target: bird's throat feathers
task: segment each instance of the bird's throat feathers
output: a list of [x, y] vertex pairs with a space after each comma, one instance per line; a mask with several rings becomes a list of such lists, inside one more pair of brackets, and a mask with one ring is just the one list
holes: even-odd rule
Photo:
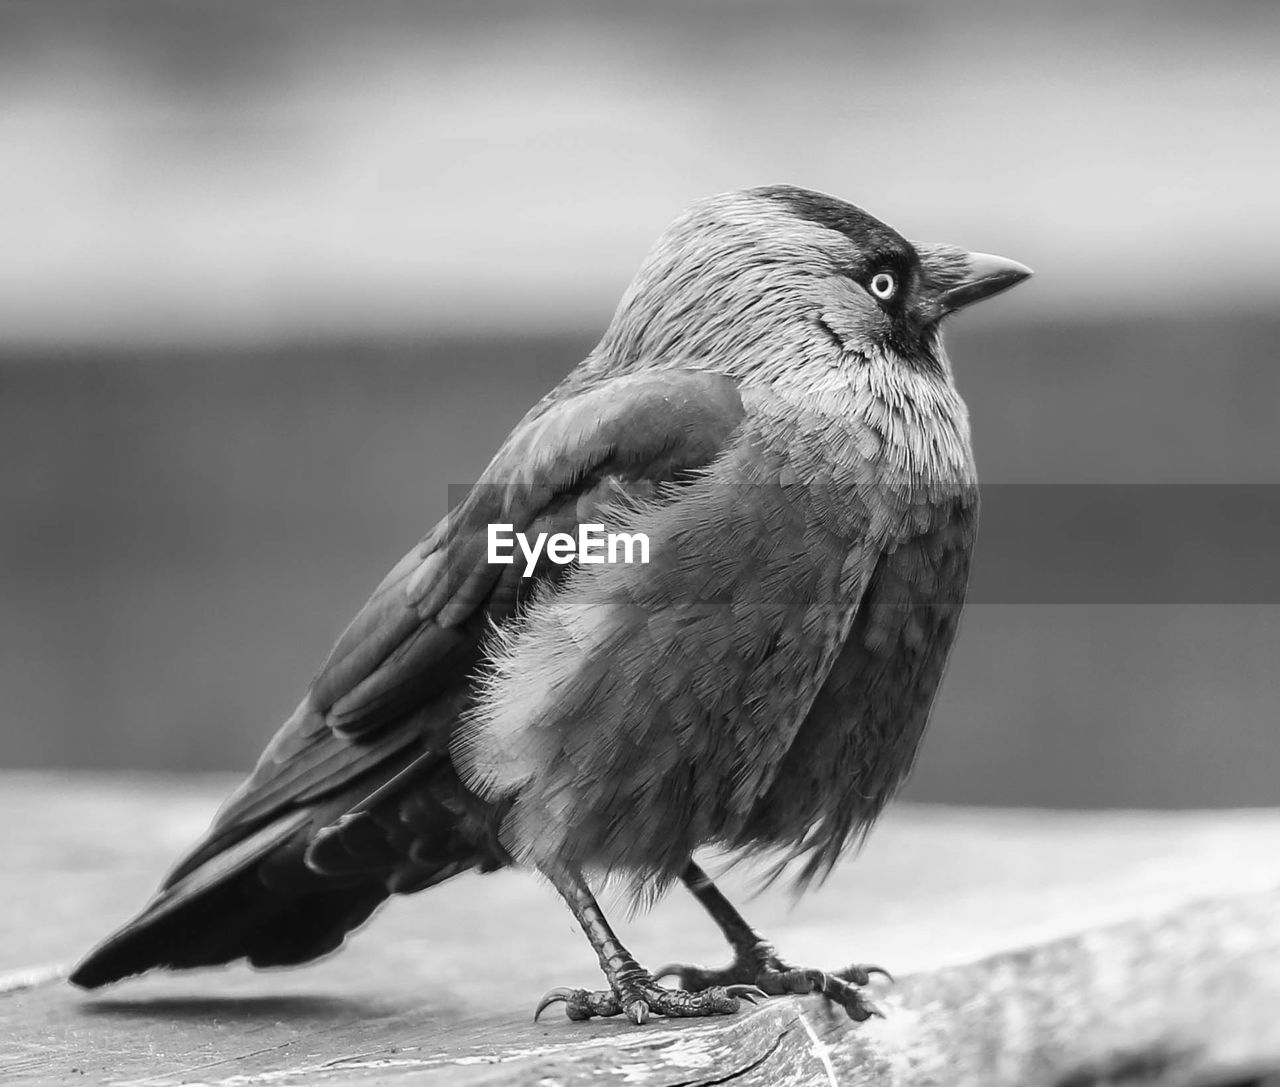
[[933, 356], [937, 365], [912, 366], [890, 350], [857, 354], [845, 351], [829, 356], [825, 365], [788, 364], [785, 359], [755, 367], [739, 378], [744, 401], [756, 394], [792, 403], [798, 416], [806, 419], [815, 432], [808, 436], [815, 448], [835, 449], [851, 443], [885, 485], [938, 486], [945, 489], [973, 487], [977, 482], [967, 407], [955, 386], [948, 361], [939, 343]]
[[803, 395], [837, 426], [851, 427], [869, 458], [878, 463], [884, 481], [944, 486], [972, 486], [976, 481], [967, 407], [954, 386], [945, 357], [939, 349], [940, 369], [904, 366], [900, 358], [884, 352], [845, 358], [843, 364], [802, 388], [789, 388], [786, 379], [777, 383], [780, 392]]

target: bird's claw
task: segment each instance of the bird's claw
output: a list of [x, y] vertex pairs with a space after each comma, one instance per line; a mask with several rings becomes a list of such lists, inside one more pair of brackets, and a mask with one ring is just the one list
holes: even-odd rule
[[534, 1016], [535, 1023], [546, 1008], [557, 1002], [564, 1002], [566, 1017], [575, 1021], [626, 1014], [636, 1025], [643, 1025], [652, 1014], [674, 1017], [694, 1017], [733, 1013], [739, 1010], [739, 1000], [745, 1000], [754, 1005], [768, 995], [758, 987], [751, 984], [711, 987], [697, 992], [667, 989], [649, 980], [621, 985], [619, 993], [611, 990], [593, 991], [561, 987], [550, 990], [537, 1005]]
[[863, 996], [859, 987], [867, 984], [873, 975], [880, 975], [892, 981], [892, 975], [884, 968], [871, 964], [855, 964], [837, 972], [829, 973], [815, 969], [793, 967], [771, 954], [762, 960], [752, 961], [740, 957], [727, 968], [716, 970], [690, 964], [670, 963], [654, 974], [656, 978], [675, 977], [684, 989], [699, 993], [715, 987], [726, 987], [726, 991], [733, 992], [749, 982], [757, 994], [774, 996], [819, 993], [844, 1009], [851, 1019], [861, 1022], [873, 1016], [884, 1017], [883, 1011]]
[[872, 1017], [885, 1018], [885, 1014], [879, 1006], [864, 997], [860, 988], [836, 977], [830, 977], [827, 986], [819, 990], [828, 1001], [840, 1005], [845, 1011], [849, 1018], [857, 1022], [863, 1022]]
[[724, 991], [729, 997], [748, 1000], [754, 1007], [759, 1001], [768, 999], [768, 994], [754, 984], [739, 984], [725, 987]]
[[604, 1014], [591, 1009], [592, 996], [601, 996], [606, 994], [594, 994], [586, 990], [566, 987], [557, 987], [547, 992], [538, 1003], [533, 1018], [536, 1023], [541, 1015], [552, 1003], [563, 1002], [566, 1006], [566, 1016], [572, 1020], [581, 1020], [589, 1018], [595, 1014]]
[[834, 973], [836, 977], [859, 986], [866, 986], [870, 981], [871, 977], [877, 975], [883, 977], [891, 984], [895, 984], [895, 979], [891, 972], [877, 964], [850, 964], [852, 965]]

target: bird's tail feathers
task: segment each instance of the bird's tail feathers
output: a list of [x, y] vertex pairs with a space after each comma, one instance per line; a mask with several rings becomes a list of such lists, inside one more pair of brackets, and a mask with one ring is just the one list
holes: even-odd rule
[[[283, 965], [305, 961], [340, 947], [347, 931], [364, 921], [388, 894], [384, 884], [367, 880], [341, 887], [326, 886], [324, 895], [306, 893], [307, 872], [300, 862], [314, 812], [305, 809], [286, 813], [162, 889], [140, 914], [92, 950], [71, 972], [70, 982], [91, 989], [156, 967], [185, 968], [214, 965], [245, 957], [256, 966]], [[273, 872], [304, 881], [283, 895], [273, 886]]]

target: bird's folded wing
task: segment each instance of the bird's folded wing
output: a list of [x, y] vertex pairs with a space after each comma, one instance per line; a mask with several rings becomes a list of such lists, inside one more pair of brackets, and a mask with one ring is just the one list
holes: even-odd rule
[[[456, 715], [488, 629], [510, 617], [537, 578], [524, 580], [522, 564], [502, 565], [488, 562], [488, 525], [509, 524], [515, 532], [571, 531], [601, 504], [624, 494], [643, 495], [713, 461], [743, 417], [743, 406], [733, 379], [699, 372], [665, 371], [616, 377], [569, 395], [547, 398], [517, 426], [466, 498], [392, 569], [337, 642], [300, 705], [267, 747], [254, 771], [221, 809], [207, 837], [169, 876], [169, 885], [284, 811], [329, 795], [384, 763], [446, 756]], [[543, 579], [556, 573], [544, 559], [537, 573]]]

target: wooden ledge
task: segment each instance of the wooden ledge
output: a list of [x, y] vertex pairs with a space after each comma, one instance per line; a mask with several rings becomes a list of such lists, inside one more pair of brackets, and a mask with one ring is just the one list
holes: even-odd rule
[[[821, 967], [868, 959], [896, 970], [897, 985], [875, 987], [888, 1019], [859, 1025], [829, 1014], [821, 999], [780, 999], [737, 1016], [689, 1023], [656, 1020], [640, 1029], [615, 1020], [573, 1024], [551, 1012], [534, 1026], [530, 1010], [543, 991], [557, 984], [599, 985], [594, 956], [551, 891], [523, 872], [461, 878], [430, 892], [394, 901], [338, 955], [307, 969], [258, 973], [244, 968], [152, 976], [86, 995], [64, 984], [60, 971], [145, 899], [173, 856], [203, 828], [231, 779], [0, 775], [0, 867], [7, 879], [0, 911], [7, 935], [0, 956], [0, 1080], [165, 1085], [515, 1084], [960, 1085], [1224, 1084], [1280, 1067], [1280, 810], [1172, 813], [1003, 811], [907, 806], [892, 809], [861, 855], [795, 906], [777, 889], [751, 900], [749, 876], [731, 872], [722, 885], [792, 960]], [[615, 922], [639, 959], [653, 965], [675, 958], [715, 963], [726, 957], [718, 935], [688, 896], [675, 892], [644, 917]]]

